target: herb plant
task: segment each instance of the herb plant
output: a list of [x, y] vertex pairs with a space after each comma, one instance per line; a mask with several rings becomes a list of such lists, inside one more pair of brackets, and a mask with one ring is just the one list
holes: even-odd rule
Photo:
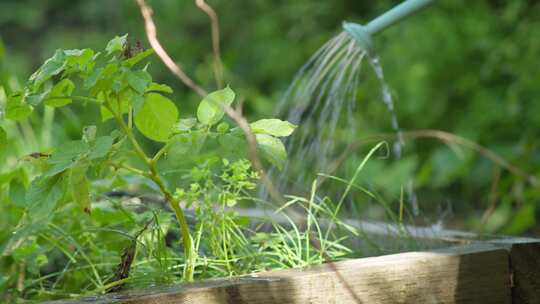
[[[148, 70], [148, 64], [142, 65], [143, 61], [153, 54], [152, 50], [134, 50], [127, 45], [127, 35], [111, 39], [103, 52], [96, 52], [92, 49], [58, 50], [30, 77], [24, 89], [9, 96], [6, 108], [6, 119], [20, 120], [29, 116], [40, 105], [57, 108], [76, 102], [99, 107], [102, 123], [113, 119], [116, 127], [108, 135], [100, 135], [95, 125], [85, 127], [79, 140], [65, 142], [54, 148], [51, 154], [44, 152], [29, 156], [34, 164], [31, 175], [14, 173], [3, 176], [4, 182], [9, 184], [11, 202], [24, 209], [18, 229], [3, 252], [14, 251], [22, 240], [44, 225], [58, 207], [71, 203], [76, 204], [80, 210], [90, 215], [93, 196], [99, 191], [91, 180], [125, 171], [151, 181], [174, 212], [180, 228], [186, 264], [183, 271], [183, 278], [188, 281], [192, 280], [197, 256], [193, 237], [180, 202], [206, 193], [211, 184], [199, 185], [195, 184], [187, 191], [181, 189], [173, 190], [160, 171], [158, 164], [164, 155], [202, 147], [208, 140], [214, 140], [230, 149], [242, 151], [245, 144], [242, 133], [238, 128], [231, 128], [224, 120], [223, 106], [233, 104], [235, 97], [234, 91], [229, 87], [208, 94], [200, 103], [195, 118], [180, 118], [177, 106], [167, 95], [173, 93], [172, 87], [154, 82]], [[216, 201], [218, 206], [197, 206], [197, 213], [221, 208], [221, 213], [210, 212], [210, 217], [220, 223], [226, 221], [223, 206], [232, 206], [242, 191], [254, 188], [257, 174], [247, 170], [248, 163], [244, 161], [232, 162], [222, 159], [226, 169], [221, 178], [226, 190], [220, 193]], [[289, 136], [296, 126], [277, 119], [263, 119], [250, 124], [256, 138], [259, 151], [269, 162], [280, 167], [286, 157], [286, 150], [279, 137]], [[226, 260], [228, 237], [226, 231], [220, 229], [221, 236], [213, 250], [220, 251]], [[155, 153], [150, 154], [143, 146], [137, 133], [163, 146]], [[6, 133], [0, 128], [0, 144], [5, 141]]]

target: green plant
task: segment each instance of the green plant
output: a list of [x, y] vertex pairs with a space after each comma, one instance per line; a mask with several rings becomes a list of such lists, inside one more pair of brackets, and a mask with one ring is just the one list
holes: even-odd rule
[[[57, 50], [29, 79], [23, 91], [12, 93], [8, 98], [6, 109], [6, 118], [18, 121], [29, 116], [36, 107], [42, 104], [48, 107], [58, 108], [77, 102], [98, 106], [103, 123], [111, 119], [117, 124], [110, 134], [98, 136], [97, 126], [89, 126], [83, 129], [82, 139], [63, 143], [50, 154], [44, 152], [33, 156], [33, 180], [23, 171], [14, 171], [3, 178], [2, 183], [9, 183], [11, 201], [24, 210], [21, 217], [19, 232], [12, 237], [6, 250], [15, 250], [20, 241], [44, 224], [61, 204], [73, 202], [86, 213], [91, 214], [91, 195], [96, 192], [91, 183], [92, 178], [114, 176], [125, 171], [152, 181], [174, 212], [180, 227], [186, 263], [183, 274], [185, 280], [192, 281], [196, 259], [192, 236], [178, 197], [173, 194], [159, 170], [158, 163], [167, 153], [178, 153], [200, 149], [208, 140], [216, 140], [233, 149], [241, 151], [243, 146], [242, 132], [237, 128], [230, 128], [226, 122], [222, 122], [224, 115], [223, 106], [231, 106], [236, 96], [230, 86], [207, 95], [198, 106], [196, 118], [179, 118], [179, 112], [174, 102], [164, 95], [172, 93], [172, 89], [166, 85], [153, 82], [147, 65], [139, 69], [140, 62], [152, 54], [152, 50], [133, 50], [127, 44], [127, 35], [113, 38], [102, 53], [91, 49]], [[286, 157], [285, 147], [278, 137], [289, 136], [296, 126], [277, 119], [262, 119], [251, 124], [260, 152], [273, 164], [280, 166]], [[162, 143], [162, 147], [154, 154], [149, 154], [142, 146], [136, 131], [156, 142]], [[230, 189], [234, 192], [224, 192], [220, 201], [230, 204], [231, 196], [236, 190]], [[0, 144], [4, 143], [5, 133], [0, 129]]]

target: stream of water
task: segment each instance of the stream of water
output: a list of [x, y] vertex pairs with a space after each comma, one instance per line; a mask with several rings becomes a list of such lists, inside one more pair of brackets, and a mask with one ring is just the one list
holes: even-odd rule
[[332, 173], [336, 166], [335, 162], [351, 142], [359, 139], [355, 114], [360, 77], [366, 58], [381, 85], [381, 98], [390, 113], [391, 125], [398, 138], [393, 145], [394, 155], [401, 157], [403, 140], [395, 110], [391, 89], [385, 80], [383, 70], [378, 57], [373, 55], [369, 56], [347, 32], [341, 32], [326, 43], [300, 68], [277, 108], [276, 116], [283, 118], [299, 126], [294, 135], [286, 140], [289, 160], [281, 171], [272, 170], [270, 174], [281, 190], [305, 189], [317, 173]]

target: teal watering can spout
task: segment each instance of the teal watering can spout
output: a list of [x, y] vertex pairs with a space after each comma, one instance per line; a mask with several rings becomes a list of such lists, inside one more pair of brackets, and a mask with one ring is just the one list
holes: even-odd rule
[[368, 23], [367, 25], [361, 25], [356, 23], [346, 22], [343, 23], [343, 29], [354, 38], [359, 45], [369, 53], [373, 52], [373, 45], [372, 36], [380, 32], [394, 24], [410, 16], [433, 3], [436, 0], [407, 0]]

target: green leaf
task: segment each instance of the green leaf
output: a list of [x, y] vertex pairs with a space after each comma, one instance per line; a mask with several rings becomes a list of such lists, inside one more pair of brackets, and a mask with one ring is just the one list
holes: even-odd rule
[[0, 151], [5, 151], [8, 142], [7, 138], [7, 134], [5, 130], [1, 127], [0, 128]]
[[222, 122], [216, 127], [218, 128], [216, 128], [219, 133], [225, 133], [229, 128], [230, 127], [228, 123], [224, 122]]
[[103, 72], [104, 72], [104, 68], [100, 67], [95, 69], [84, 79], [84, 83], [83, 85], [85, 89], [90, 89], [96, 85], [98, 81], [101, 77]]
[[[121, 95], [118, 99], [114, 98], [110, 99], [109, 103], [111, 107], [115, 112], [117, 114], [121, 115], [125, 114], [129, 112], [129, 103], [127, 98], [125, 96], [127, 95]], [[100, 111], [103, 123], [104, 122], [114, 117], [113, 113], [110, 112], [106, 107], [102, 106], [101, 105], [100, 110]], [[103, 98], [101, 94], [100, 93], [101, 96], [97, 99]], [[119, 111], [120, 113], [117, 112]]]
[[103, 136], [96, 139], [94, 145], [90, 148], [90, 152], [88, 155], [88, 160], [92, 160], [105, 157], [108, 154], [112, 147], [113, 143], [113, 138], [110, 136]]
[[167, 141], [175, 126], [178, 116], [178, 109], [172, 101], [162, 95], [155, 93], [150, 93], [145, 96], [144, 106], [140, 110], [135, 117], [135, 124], [138, 130], [145, 136], [153, 140], [163, 142]]
[[8, 97], [6, 109], [6, 118], [12, 120], [19, 120], [23, 119], [27, 117], [31, 114], [33, 110], [32, 106], [29, 105], [23, 102], [22, 96], [19, 92]]
[[173, 136], [170, 141], [171, 141], [169, 148], [169, 154], [172, 157], [179, 155], [183, 155], [187, 154], [191, 155], [195, 155], [200, 152], [206, 140], [206, 132], [201, 130], [196, 130], [191, 132], [178, 134]]
[[147, 72], [143, 70], [139, 70], [137, 71], [128, 71], [126, 77], [127, 82], [131, 88], [132, 88], [137, 92], [142, 95], [146, 90], [146, 89], [150, 84], [152, 80], [152, 79], [151, 75]]
[[26, 189], [24, 185], [21, 181], [17, 179], [13, 179], [10, 184], [9, 187], [9, 196], [12, 203], [19, 207], [23, 208], [28, 207], [27, 202], [25, 198], [26, 194]]
[[48, 161], [51, 166], [51, 168], [43, 175], [48, 176], [52, 176], [64, 171], [68, 169], [74, 165], [82, 156], [90, 150], [89, 145], [85, 142], [81, 140], [77, 140], [64, 143], [57, 148]]
[[148, 49], [141, 52], [139, 53], [134, 56], [123, 61], [122, 63], [124, 66], [131, 67], [133, 66], [144, 59], [155, 52], [154, 51], [153, 49]]
[[42, 93], [34, 94], [28, 93], [24, 95], [22, 102], [34, 107], [40, 105], [47, 93]]
[[278, 119], [262, 119], [250, 124], [252, 129], [253, 133], [260, 134], [265, 134], [279, 137], [283, 137], [291, 135], [297, 126], [287, 121], [283, 121]]
[[53, 176], [40, 176], [32, 181], [26, 194], [26, 202], [29, 206], [29, 215], [34, 218], [41, 218], [49, 216], [56, 207], [56, 206], [64, 194], [63, 180], [61, 173]]
[[173, 93], [173, 92], [172, 88], [166, 85], [152, 82], [148, 87], [146, 91], [149, 92], [158, 92], [169, 93]]
[[213, 125], [220, 121], [223, 117], [224, 113], [223, 106], [229, 106], [234, 100], [235, 94], [230, 87], [226, 87], [225, 89], [219, 90], [211, 93], [204, 98], [199, 105], [197, 112], [197, 116], [200, 122], [206, 125]]
[[43, 83], [52, 77], [62, 72], [65, 68], [67, 64], [66, 57], [63, 50], [58, 49], [52, 57], [46, 60], [44, 64], [33, 74], [30, 76], [29, 80], [32, 84], [32, 88], [35, 92], [40, 88]]
[[127, 38], [128, 34], [126, 34], [122, 36], [117, 36], [110, 40], [107, 45], [106, 48], [107, 55], [109, 55], [116, 52], [121, 52], [123, 51], [127, 41]]
[[185, 119], [180, 119], [176, 125], [175, 130], [175, 131], [180, 132], [185, 132], [191, 130], [197, 123], [197, 119], [193, 118], [187, 118]]
[[281, 169], [286, 159], [287, 155], [285, 147], [281, 141], [281, 140], [275, 137], [265, 134], [255, 134], [258, 146], [262, 153], [264, 157], [277, 167]]
[[87, 71], [93, 67], [94, 63], [93, 59], [94, 57], [94, 50], [87, 48], [86, 49], [82, 49], [64, 50], [64, 54], [66, 55], [66, 60], [69, 67], [78, 70], [83, 71]]
[[62, 98], [66, 96], [70, 96], [75, 88], [74, 84], [71, 80], [67, 79], [63, 79], [55, 85], [53, 87], [50, 92], [46, 95], [45, 99], [45, 105], [53, 107], [61, 107], [66, 105], [72, 102], [72, 98]]
[[90, 186], [86, 174], [88, 168], [88, 164], [80, 164], [75, 166], [69, 170], [69, 186], [73, 201], [80, 206], [83, 211], [89, 214], [91, 213]]

